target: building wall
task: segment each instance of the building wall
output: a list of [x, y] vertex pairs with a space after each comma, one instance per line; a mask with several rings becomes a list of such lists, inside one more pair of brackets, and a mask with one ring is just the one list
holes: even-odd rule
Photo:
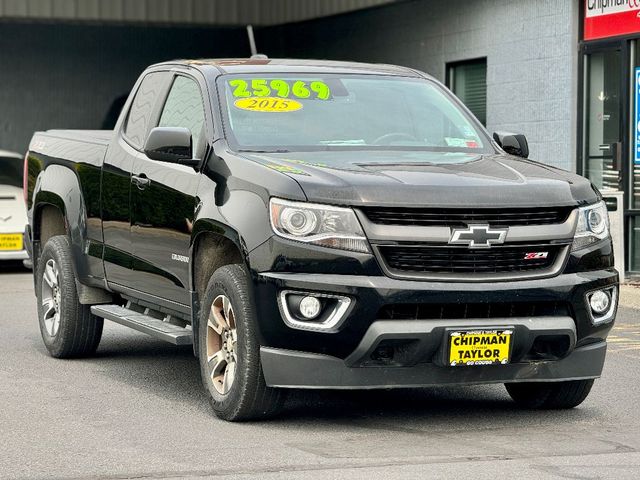
[[[531, 158], [568, 169], [575, 169], [578, 2], [550, 0], [414, 0], [305, 22], [259, 28], [256, 32], [259, 50], [272, 56], [343, 59], [401, 64], [421, 69], [444, 81], [445, 63], [486, 56], [488, 64], [488, 129], [524, 132], [531, 142]], [[0, 147], [24, 152], [33, 131], [52, 128], [99, 128], [114, 99], [127, 93], [141, 71], [149, 64], [173, 58], [247, 56], [248, 46], [244, 28], [168, 26], [97, 23], [34, 23], [27, 20], [9, 21], [0, 20]], [[38, 12], [49, 0], [0, 0], [0, 16], [14, 16], [19, 13], [56, 17], [56, 9], [75, 8], [75, 13], [92, 12], [103, 17], [140, 5], [154, 5], [153, 13], [172, 16], [174, 0], [143, 0], [139, 2], [108, 0], [50, 0], [50, 10]], [[286, 7], [284, 0], [274, 0], [260, 4], [275, 8]], [[310, 1], [304, 7], [288, 13], [293, 16], [311, 12]], [[338, 0], [327, 0], [325, 4], [339, 4]]]
[[575, 170], [576, 149], [578, 2], [565, 0], [415, 0], [363, 11], [300, 23], [260, 29], [257, 34], [258, 50], [271, 56], [310, 57], [400, 64], [426, 71], [440, 80], [445, 81], [445, 65], [450, 62], [481, 57], [487, 57], [487, 127], [490, 132], [498, 130], [514, 131], [526, 134], [530, 142], [531, 158], [570, 170]]
[[244, 28], [214, 28], [110, 26], [0, 22], [0, 148], [24, 153], [33, 131], [49, 129], [100, 129], [111, 106], [117, 98], [127, 94], [142, 71], [150, 64], [176, 58], [248, 56], [249, 48]]
[[174, 24], [240, 25], [253, 24], [257, 25], [276, 24], [335, 14], [392, 2], [398, 0], [0, 0], [0, 17], [37, 19], [86, 20], [106, 22], [156, 22]]

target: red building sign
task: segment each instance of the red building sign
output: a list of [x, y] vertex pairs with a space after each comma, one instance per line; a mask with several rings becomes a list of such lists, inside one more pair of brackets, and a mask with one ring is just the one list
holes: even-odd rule
[[640, 32], [640, 0], [585, 0], [584, 39], [589, 40], [604, 38]]

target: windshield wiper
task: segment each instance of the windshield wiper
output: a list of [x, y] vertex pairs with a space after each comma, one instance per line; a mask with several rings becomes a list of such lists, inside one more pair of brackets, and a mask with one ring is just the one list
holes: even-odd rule
[[332, 140], [320, 141], [319, 144], [326, 146], [341, 146], [348, 145], [361, 146], [366, 145], [365, 140], [361, 139], [354, 139], [352, 140]]

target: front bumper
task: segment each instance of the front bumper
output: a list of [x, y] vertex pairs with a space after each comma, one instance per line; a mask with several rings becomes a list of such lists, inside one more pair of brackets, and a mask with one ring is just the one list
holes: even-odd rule
[[23, 233], [23, 250], [12, 250], [0, 251], [0, 261], [16, 261], [27, 260], [30, 258], [29, 251], [30, 244], [30, 240], [27, 229], [28, 225], [25, 228], [25, 232], [20, 232], [13, 230], [0, 232], [3, 233], [14, 234]]
[[262, 347], [260, 352], [266, 384], [273, 387], [317, 389], [367, 389], [421, 387], [454, 384], [458, 385], [502, 383], [561, 381], [597, 378], [601, 374], [604, 363], [606, 350], [606, 342], [602, 341], [576, 349], [568, 356], [561, 360], [518, 363], [496, 366], [466, 367], [444, 367], [431, 363], [420, 364], [409, 367], [348, 367], [343, 360], [331, 356]]
[[[618, 274], [613, 268], [587, 272], [563, 274], [552, 278], [509, 282], [463, 283], [413, 281], [374, 276], [266, 272], [254, 274], [254, 290], [259, 317], [258, 325], [261, 336], [261, 356], [266, 383], [271, 386], [299, 388], [380, 388], [456, 384], [537, 381], [558, 381], [599, 377], [602, 371], [606, 349], [606, 338], [614, 322], [593, 326], [585, 298], [589, 291], [618, 284]], [[496, 302], [541, 302], [546, 301], [567, 302], [571, 315], [528, 317], [440, 319], [382, 320], [378, 313], [388, 304], [474, 304]], [[277, 293], [285, 289], [347, 296], [353, 300], [353, 306], [338, 331], [328, 333], [303, 331], [291, 328], [284, 322], [277, 305]], [[498, 366], [448, 367], [444, 361], [448, 329], [486, 328], [514, 327], [514, 337], [511, 364]], [[555, 356], [537, 355], [534, 345], [538, 337], [560, 339], [567, 347]], [[401, 354], [388, 363], [371, 361], [373, 352], [385, 342], [400, 346]]]
[[0, 251], [0, 261], [11, 261], [26, 260], [30, 258], [26, 250], [19, 251]]

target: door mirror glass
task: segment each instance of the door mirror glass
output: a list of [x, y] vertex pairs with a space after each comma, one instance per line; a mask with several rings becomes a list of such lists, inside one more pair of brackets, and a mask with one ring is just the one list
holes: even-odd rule
[[508, 133], [504, 132], [495, 132], [492, 137], [506, 153], [528, 159], [529, 153], [528, 143], [525, 136], [521, 134]]
[[144, 151], [148, 158], [159, 161], [186, 164], [193, 159], [192, 148], [192, 138], [191, 133], [187, 128], [177, 127], [156, 127], [151, 130], [144, 147]]

